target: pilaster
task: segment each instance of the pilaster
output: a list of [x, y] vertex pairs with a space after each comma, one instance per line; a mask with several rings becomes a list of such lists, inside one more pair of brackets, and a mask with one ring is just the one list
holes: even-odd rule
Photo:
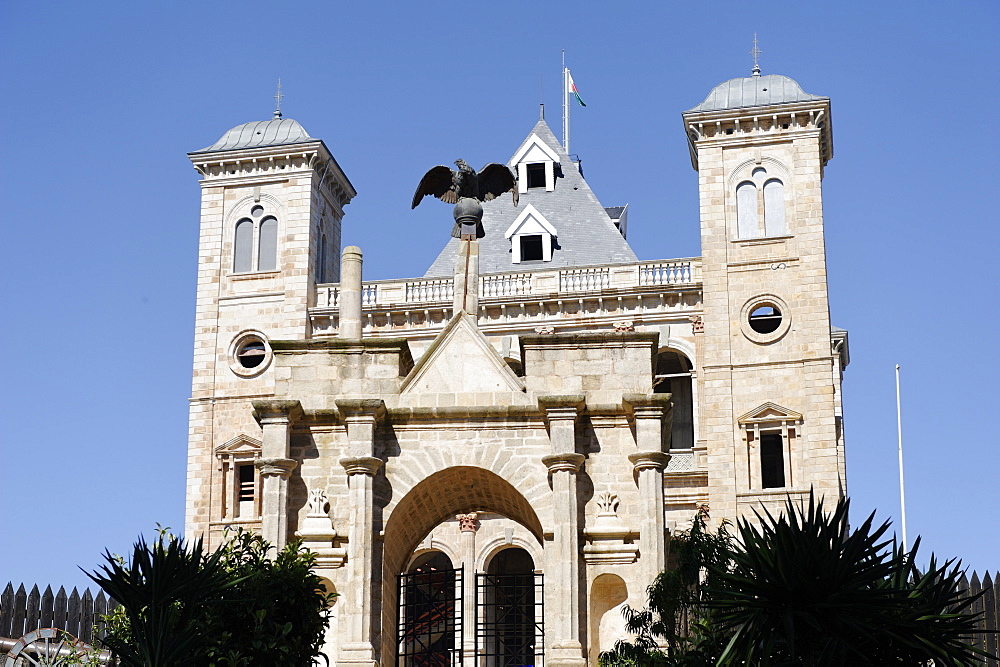
[[289, 458], [291, 427], [294, 421], [303, 414], [299, 400], [258, 400], [253, 403], [255, 417], [262, 429], [261, 457], [255, 464], [262, 477], [262, 536], [278, 549], [283, 548], [287, 541], [288, 522], [287, 511], [288, 479], [298, 463]]

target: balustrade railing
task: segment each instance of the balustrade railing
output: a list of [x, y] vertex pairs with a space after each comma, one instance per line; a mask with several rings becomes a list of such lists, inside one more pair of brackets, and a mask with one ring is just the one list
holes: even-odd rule
[[692, 282], [692, 261], [682, 261], [680, 262], [663, 262], [639, 264], [639, 286], [680, 284]]
[[559, 287], [561, 292], [595, 291], [610, 287], [610, 267], [596, 267], [591, 268], [560, 270], [559, 275]]
[[517, 274], [499, 274], [480, 277], [480, 297], [483, 298], [527, 295], [532, 293], [532, 273], [521, 273]]
[[426, 302], [441, 301], [453, 299], [454, 295], [454, 279], [450, 278], [446, 279], [406, 281], [405, 292], [405, 300], [408, 302]]

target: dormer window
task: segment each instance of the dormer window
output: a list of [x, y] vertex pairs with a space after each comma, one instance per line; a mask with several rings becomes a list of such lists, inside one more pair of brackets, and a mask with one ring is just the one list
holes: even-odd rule
[[554, 240], [557, 236], [557, 230], [529, 203], [506, 232], [505, 237], [511, 240], [511, 249], [512, 263], [516, 264], [533, 261], [551, 261]]
[[540, 188], [545, 188], [546, 184], [546, 163], [525, 164], [526, 171], [527, 183], [527, 189]]
[[516, 169], [518, 180], [519, 194], [525, 194], [532, 190], [538, 190], [553, 191], [560, 160], [559, 153], [540, 138], [537, 134], [532, 133], [507, 165], [512, 169]]

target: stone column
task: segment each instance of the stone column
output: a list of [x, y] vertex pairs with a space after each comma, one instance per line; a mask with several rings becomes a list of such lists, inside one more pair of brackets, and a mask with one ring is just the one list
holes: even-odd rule
[[454, 235], [460, 238], [456, 262], [454, 286], [454, 314], [464, 311], [474, 318], [478, 318], [479, 262], [479, 243], [477, 239], [481, 237], [483, 210], [481, 205], [477, 200], [470, 198], [461, 198], [454, 208], [453, 213], [456, 222]]
[[340, 290], [339, 299], [339, 311], [340, 317], [338, 333], [339, 338], [360, 339], [362, 334], [362, 253], [360, 248], [355, 246], [347, 246], [342, 253]]
[[640, 500], [642, 509], [640, 522], [640, 564], [642, 568], [644, 585], [649, 585], [666, 566], [666, 544], [664, 510], [663, 472], [671, 456], [663, 451], [669, 445], [671, 402], [671, 394], [657, 394], [641, 395], [631, 394], [623, 397], [626, 409], [630, 411], [635, 425], [637, 452], [628, 456], [638, 481]]
[[340, 399], [335, 402], [347, 427], [348, 449], [349, 456], [339, 459], [347, 474], [349, 514], [347, 553], [347, 583], [341, 599], [344, 604], [340, 629], [344, 638], [336, 665], [370, 667], [376, 664], [373, 626], [373, 584], [381, 579], [373, 570], [375, 558], [373, 477], [384, 462], [374, 456], [376, 426], [385, 413], [385, 403], [379, 399]]
[[476, 535], [480, 525], [477, 513], [456, 515], [461, 533], [461, 542], [463, 566], [462, 615], [463, 639], [463, 664], [467, 667], [475, 667], [477, 664], [475, 631], [477, 619], [476, 590]]
[[253, 402], [254, 414], [263, 431], [261, 458], [254, 464], [261, 474], [262, 521], [261, 534], [277, 549], [283, 548], [287, 540], [287, 500], [288, 478], [298, 463], [289, 458], [291, 425], [296, 418], [301, 415], [300, 401], [280, 400], [261, 400]]
[[546, 593], [546, 664], [552, 667], [581, 667], [586, 664], [581, 637], [580, 610], [581, 602], [580, 579], [581, 556], [580, 529], [577, 495], [577, 474], [585, 459], [583, 455], [576, 452], [575, 424], [578, 416], [585, 408], [584, 396], [580, 395], [563, 396], [543, 396], [538, 399], [539, 406], [545, 411], [553, 454], [541, 458], [551, 476], [554, 509], [553, 542], [546, 550], [545, 564], [546, 590], [553, 593]]

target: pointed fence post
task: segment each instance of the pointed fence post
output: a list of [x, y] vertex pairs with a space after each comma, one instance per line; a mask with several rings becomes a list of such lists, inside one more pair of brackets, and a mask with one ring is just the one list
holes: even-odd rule
[[103, 590], [100, 590], [94, 602], [94, 618], [95, 618], [92, 638], [101, 640], [104, 636], [104, 631], [105, 627], [104, 618], [109, 612], [107, 601]]
[[50, 585], [47, 585], [45, 590], [41, 598], [41, 603], [39, 621], [39, 627], [45, 628], [52, 627], [53, 616], [54, 612], [54, 596]]
[[[1000, 644], [997, 637], [998, 623], [997, 597], [995, 588], [997, 579], [992, 579], [988, 570], [984, 577], [982, 585], [984, 592], [982, 599], [984, 610], [982, 625], [984, 630], [985, 650], [992, 655], [997, 655]], [[991, 665], [997, 665], [997, 660], [990, 660]]]
[[56, 595], [53, 619], [53, 627], [66, 630], [67, 608], [67, 595], [64, 587], [60, 586], [59, 590]]
[[5, 637], [12, 637], [11, 628], [13, 621], [14, 591], [12, 586], [12, 582], [9, 582], [0, 595], [0, 636]]
[[79, 637], [80, 603], [80, 596], [76, 587], [74, 587], [68, 601], [67, 610], [67, 615], [65, 631], [75, 637]]
[[32, 587], [27, 599], [27, 604], [25, 622], [25, 633], [30, 632], [39, 628], [39, 619], [40, 593], [37, 584]]
[[14, 605], [13, 622], [11, 630], [11, 638], [22, 637], [25, 633], [25, 615], [27, 604], [27, 594], [22, 583], [17, 590], [14, 600]]
[[88, 643], [92, 643], [92, 631], [94, 619], [93, 597], [88, 587], [84, 593], [81, 600], [81, 617], [78, 637]]

